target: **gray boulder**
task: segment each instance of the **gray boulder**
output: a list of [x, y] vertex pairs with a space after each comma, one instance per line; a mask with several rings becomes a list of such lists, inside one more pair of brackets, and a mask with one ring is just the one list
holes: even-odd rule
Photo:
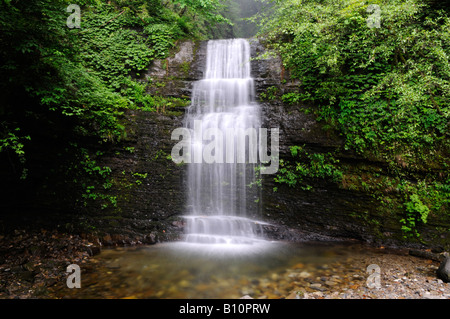
[[445, 282], [447, 283], [450, 282], [450, 257], [446, 257], [441, 263], [437, 271], [437, 276]]

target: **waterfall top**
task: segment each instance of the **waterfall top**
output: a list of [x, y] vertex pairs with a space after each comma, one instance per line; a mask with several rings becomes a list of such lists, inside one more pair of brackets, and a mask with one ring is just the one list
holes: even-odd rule
[[212, 40], [208, 42], [208, 54], [206, 64], [206, 72], [205, 79], [227, 79], [250, 78], [250, 46], [247, 40], [243, 39], [228, 39], [226, 40]]

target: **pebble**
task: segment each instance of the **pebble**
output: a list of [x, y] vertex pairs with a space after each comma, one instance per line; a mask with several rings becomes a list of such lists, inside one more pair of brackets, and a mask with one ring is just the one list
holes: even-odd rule
[[302, 278], [307, 278], [311, 276], [312, 275], [308, 272], [306, 271], [302, 271], [304, 272], [301, 272], [298, 276]]
[[299, 295], [295, 292], [293, 292], [287, 296], [286, 299], [300, 299]]

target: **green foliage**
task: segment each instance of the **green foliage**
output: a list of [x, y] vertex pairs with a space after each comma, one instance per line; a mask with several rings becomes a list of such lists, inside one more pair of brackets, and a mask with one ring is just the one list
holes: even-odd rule
[[155, 24], [144, 27], [144, 31], [148, 36], [148, 40], [151, 50], [150, 52], [152, 57], [158, 59], [162, 59], [167, 58], [169, 54], [169, 50], [174, 46], [174, 40], [180, 37], [183, 33], [178, 25]]
[[316, 153], [309, 154], [304, 147], [295, 146], [291, 148], [291, 154], [295, 161], [294, 163], [289, 162], [284, 160], [280, 160], [280, 168], [278, 173], [274, 180], [278, 183], [282, 184], [286, 184], [291, 187], [298, 185], [305, 190], [311, 190], [312, 186], [305, 184], [309, 181], [313, 181], [319, 179], [328, 180], [337, 183], [341, 181], [343, 174], [341, 170], [338, 167], [339, 160], [335, 159], [331, 153], [324, 154]]
[[[5, 126], [5, 130], [2, 133], [0, 140], [0, 152], [12, 152], [18, 159], [21, 164], [24, 165], [26, 161], [25, 156], [24, 146], [24, 142], [31, 140], [30, 136], [19, 136], [20, 128], [16, 128], [13, 130], [8, 130]], [[20, 178], [25, 179], [27, 175], [27, 169], [23, 167]]]
[[[134, 27], [133, 22], [129, 20], [127, 14], [122, 14], [114, 19], [117, 12], [110, 10], [107, 5], [94, 11], [89, 11], [83, 18], [85, 31], [79, 32], [81, 57], [84, 65], [96, 75], [108, 84], [108, 86], [118, 90], [121, 86], [124, 77], [128, 76], [133, 72], [138, 73], [143, 71], [150, 63], [153, 56], [152, 52], [148, 48], [144, 37], [136, 31], [128, 28]], [[105, 21], [111, 21], [104, 26]]]
[[143, 184], [142, 180], [147, 178], [148, 177], [148, 173], [132, 173], [133, 177], [134, 177], [136, 178], [135, 183], [139, 186]]
[[230, 22], [225, 18], [220, 14], [219, 15], [219, 10], [223, 8], [223, 4], [218, 0], [174, 0], [174, 3], [181, 9], [180, 16], [183, 16], [186, 12], [188, 10], [201, 16], [207, 21], [211, 23], [217, 23]]
[[268, 101], [272, 101], [278, 98], [278, 88], [274, 86], [270, 86], [272, 87], [268, 87], [265, 92], [260, 93], [260, 97], [262, 101], [266, 100]]
[[448, 151], [450, 90], [450, 67], [448, 54], [450, 47], [450, 20], [446, 12], [442, 11], [430, 13], [428, 7], [420, 0], [375, 1], [381, 7], [381, 28], [370, 28], [367, 22], [371, 13], [367, 13], [369, 2], [356, 0], [336, 1], [288, 1], [272, 1], [275, 5], [270, 14], [263, 18], [261, 35], [265, 37], [273, 49], [281, 53], [285, 66], [290, 69], [294, 77], [301, 80], [298, 94], [288, 94], [283, 97], [284, 101], [291, 103], [302, 101], [313, 102], [318, 108], [318, 117], [337, 126], [346, 138], [346, 148], [355, 150], [361, 153], [371, 153], [380, 158], [401, 153], [410, 153], [409, 163], [423, 163], [423, 155]]
[[[148, 88], [157, 84], [145, 80], [144, 73], [155, 59], [163, 59], [169, 57], [178, 40], [208, 38], [216, 23], [229, 23], [220, 13], [224, 8], [220, 0], [163, 1], [157, 0], [120, 0], [104, 2], [95, 0], [84, 0], [77, 2], [81, 9], [81, 28], [71, 29], [65, 25], [70, 14], [66, 10], [70, 2], [66, 0], [31, 0], [26, 1], [0, 1], [0, 61], [0, 89], [2, 93], [0, 108], [0, 159], [15, 177], [27, 178], [32, 185], [34, 178], [57, 181], [61, 172], [67, 172], [65, 184], [69, 188], [78, 184], [78, 198], [83, 205], [92, 200], [100, 202], [103, 208], [116, 205], [117, 199], [107, 193], [113, 185], [108, 169], [101, 167], [87, 155], [96, 151], [88, 150], [119, 142], [127, 137], [123, 119], [125, 112], [130, 109], [140, 109], [145, 111], [179, 115], [180, 111], [175, 109], [186, 104], [185, 100], [147, 95]], [[48, 167], [41, 167], [40, 158], [47, 158]], [[49, 191], [54, 185], [44, 185]]]
[[[344, 175], [344, 187], [370, 192], [380, 202], [389, 206], [394, 201], [385, 193], [387, 189], [395, 189], [401, 196], [402, 208], [401, 226], [407, 237], [419, 237], [418, 229], [432, 217], [445, 218], [449, 211], [450, 107], [450, 24], [449, 7], [434, 1], [413, 0], [375, 1], [349, 0], [342, 1], [326, 0], [274, 0], [265, 2], [270, 4], [266, 12], [259, 15], [261, 30], [260, 35], [266, 42], [271, 50], [281, 55], [285, 67], [300, 84], [296, 91], [282, 95], [282, 101], [287, 104], [302, 104], [315, 112], [318, 120], [324, 127], [339, 132], [345, 141], [342, 151], [356, 152], [364, 158], [387, 163], [386, 175], [390, 175], [390, 181], [385, 181], [375, 178], [350, 180], [349, 176]], [[278, 180], [294, 186], [301, 175], [311, 175], [311, 171], [303, 172], [303, 167], [288, 166], [280, 169], [282, 175]], [[370, 5], [378, 5], [381, 10], [379, 28], [369, 23], [374, 16], [374, 11], [368, 11]], [[338, 170], [345, 169], [342, 165], [336, 165]]]
[[293, 92], [288, 93], [284, 94], [281, 96], [283, 102], [287, 104], [296, 104], [303, 100], [301, 94]]
[[416, 236], [420, 236], [419, 235], [416, 229], [416, 225], [420, 220], [422, 223], [426, 223], [429, 212], [429, 208], [425, 205], [422, 202], [417, 194], [413, 194], [405, 204], [407, 214], [406, 218], [399, 220], [403, 224], [402, 229], [405, 233], [409, 234], [413, 231]]
[[[111, 175], [111, 168], [105, 166], [101, 167], [97, 163], [88, 152], [89, 151], [81, 147], [81, 158], [76, 163], [72, 163], [70, 169], [74, 170], [75, 178], [71, 181], [75, 184], [77, 184], [82, 188], [81, 197], [81, 202], [84, 207], [97, 203], [99, 204], [101, 209], [105, 209], [109, 207], [117, 207], [117, 197], [108, 193], [108, 191], [113, 187], [113, 181]], [[103, 152], [98, 152], [94, 155], [98, 158], [102, 156]]]
[[448, 208], [450, 205], [450, 184], [448, 180], [446, 182], [442, 183], [434, 181], [432, 182], [427, 182], [423, 180], [421, 182], [415, 183], [404, 181], [400, 184], [400, 190], [406, 194], [404, 203], [405, 211], [405, 217], [400, 220], [405, 237], [421, 237], [418, 228], [419, 226], [427, 223], [430, 216], [438, 216], [444, 214], [448, 214]]

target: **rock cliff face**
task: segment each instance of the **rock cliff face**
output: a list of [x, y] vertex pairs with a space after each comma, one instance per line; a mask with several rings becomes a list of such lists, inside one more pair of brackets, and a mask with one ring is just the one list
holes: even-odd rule
[[[109, 193], [117, 198], [117, 207], [111, 207], [99, 213], [88, 214], [86, 223], [96, 228], [103, 244], [119, 244], [132, 242], [153, 243], [157, 241], [169, 241], [179, 239], [183, 232], [183, 219], [179, 217], [184, 214], [186, 202], [185, 183], [185, 167], [177, 165], [171, 160], [170, 156], [173, 146], [178, 142], [171, 140], [172, 132], [177, 128], [182, 127], [187, 104], [181, 105], [174, 104], [161, 109], [156, 112], [130, 111], [125, 115], [128, 139], [111, 149], [102, 157], [100, 165], [111, 167], [114, 184]], [[156, 61], [149, 69], [144, 80], [149, 83], [148, 92], [150, 94], [189, 100], [193, 82], [203, 78], [203, 67], [205, 60], [206, 42], [197, 43], [188, 41], [178, 44], [178, 50], [169, 59]]]
[[[182, 126], [182, 116], [167, 115], [150, 112], [135, 112], [127, 113], [129, 136], [127, 142], [110, 151], [102, 159], [102, 164], [111, 168], [114, 182], [111, 191], [117, 198], [117, 207], [107, 209], [103, 212], [98, 213], [88, 222], [106, 234], [104, 245], [105, 244], [122, 240], [128, 241], [132, 240], [147, 243], [152, 243], [157, 240], [168, 240], [175, 239], [180, 229], [175, 222], [174, 216], [181, 214], [185, 203], [184, 192], [184, 172], [183, 168], [174, 164], [169, 158], [173, 144], [171, 140], [171, 132], [176, 128]], [[125, 148], [132, 151], [124, 151]], [[112, 238], [107, 237], [112, 234]]]
[[[134, 111], [127, 114], [129, 137], [127, 142], [110, 151], [103, 164], [112, 168], [115, 184], [112, 191], [118, 195], [117, 207], [104, 216], [94, 218], [91, 222], [99, 226], [105, 233], [126, 235], [125, 237], [152, 243], [155, 239], [170, 240], [179, 238], [183, 231], [183, 220], [179, 217], [184, 214], [186, 200], [184, 167], [176, 165], [168, 158], [176, 141], [171, 141], [171, 134], [174, 129], [183, 126], [185, 107], [179, 106], [153, 112]], [[379, 209], [379, 204], [368, 192], [353, 190], [325, 181], [314, 181], [312, 191], [276, 184], [272, 175], [266, 175], [263, 180], [262, 193], [262, 218], [275, 225], [267, 229], [268, 234], [276, 239], [297, 240], [336, 238], [349, 238], [388, 244], [399, 244], [402, 239], [398, 212]], [[299, 105], [285, 105], [277, 98], [260, 101], [265, 128], [280, 128], [280, 158], [290, 158], [289, 146], [303, 145], [308, 152], [324, 153], [336, 150], [343, 142], [337, 134], [324, 130], [312, 114], [306, 114]], [[149, 88], [149, 93], [179, 98], [190, 99], [193, 82], [203, 78], [206, 56], [206, 42], [183, 42], [178, 45], [178, 51], [166, 60], [155, 62], [145, 76], [152, 84]], [[256, 86], [257, 96], [261, 96], [272, 90], [282, 94], [295, 89], [297, 83], [291, 81], [278, 57], [252, 60], [252, 71]], [[379, 172], [384, 163], [371, 162], [354, 155], [341, 153], [338, 159], [356, 174]], [[444, 247], [449, 244], [448, 232], [436, 231], [436, 227], [448, 230], [450, 224], [435, 224], [431, 221], [423, 230], [426, 238], [432, 239]], [[266, 51], [259, 41], [251, 40], [252, 57], [257, 57]], [[124, 146], [134, 152], [123, 152]], [[275, 185], [279, 190], [274, 192]], [[142, 180], [136, 181], [140, 175]]]
[[[293, 188], [275, 183], [272, 176], [265, 176], [263, 184], [263, 213], [267, 219], [277, 224], [288, 226], [295, 238], [299, 238], [296, 231], [300, 231], [300, 238], [305, 237], [305, 231], [340, 238], [353, 238], [369, 242], [376, 242], [386, 245], [420, 245], [403, 237], [400, 220], [404, 217], [403, 198], [394, 191], [386, 191], [386, 198], [398, 204], [386, 209], [371, 191], [359, 185], [347, 185], [328, 182], [324, 180], [311, 181], [313, 189], [305, 191], [299, 187]], [[260, 102], [264, 116], [264, 127], [269, 128], [280, 128], [280, 158], [291, 159], [290, 146], [302, 146], [310, 154], [318, 153], [323, 154], [330, 152], [335, 153], [347, 176], [355, 176], [363, 180], [372, 181], [390, 174], [386, 163], [363, 158], [354, 153], [341, 151], [344, 141], [337, 133], [330, 130], [324, 130], [324, 124], [318, 122], [313, 114], [304, 111], [309, 107], [300, 104], [290, 105], [281, 102], [280, 95], [294, 91], [299, 84], [289, 78], [289, 72], [284, 70], [281, 60], [277, 57], [253, 61], [252, 68], [256, 82], [256, 89], [259, 96], [272, 94], [272, 97]], [[431, 216], [427, 224], [419, 227], [424, 242], [438, 249], [450, 246], [450, 216]], [[252, 41], [253, 56], [257, 57], [266, 51], [265, 47], [257, 41]], [[277, 191], [273, 192], [273, 187], [277, 187]]]
[[[372, 241], [374, 236], [365, 224], [353, 217], [356, 213], [373, 211], [374, 205], [372, 198], [367, 194], [341, 189], [336, 184], [324, 182], [315, 183], [313, 190], [306, 191], [299, 188], [293, 188], [275, 183], [273, 175], [264, 176], [263, 187], [263, 213], [267, 219], [274, 223], [288, 228], [287, 237], [291, 234], [296, 240], [305, 236], [312, 239], [317, 234], [339, 238], [353, 238]], [[269, 101], [260, 101], [264, 117], [264, 128], [280, 128], [280, 158], [290, 158], [290, 146], [304, 146], [309, 153], [327, 153], [342, 145], [343, 141], [335, 134], [329, 132], [325, 132], [312, 114], [306, 114], [298, 105], [292, 106], [284, 104], [278, 98], [274, 98]], [[288, 72], [283, 68], [281, 60], [277, 57], [253, 61], [252, 68], [256, 83], [257, 95], [265, 94], [270, 90], [278, 92], [278, 96], [296, 89], [297, 83], [290, 80]], [[253, 56], [258, 57], [266, 51], [265, 47], [257, 41], [252, 41]], [[355, 165], [360, 160], [355, 158], [349, 158]], [[274, 187], [278, 188], [277, 192], [272, 191]]]

